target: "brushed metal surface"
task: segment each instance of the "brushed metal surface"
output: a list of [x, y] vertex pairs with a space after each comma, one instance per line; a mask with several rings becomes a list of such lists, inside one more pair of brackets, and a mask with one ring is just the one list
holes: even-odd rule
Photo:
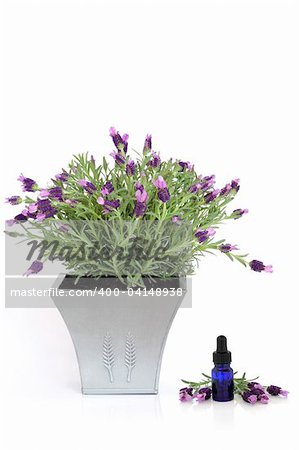
[[[158, 295], [156, 288], [163, 289], [163, 280], [157, 282], [156, 287], [150, 295], [147, 289], [144, 295], [140, 295], [135, 291], [129, 295], [127, 291], [120, 291], [118, 295], [93, 295], [83, 296], [82, 291], [78, 294], [81, 287], [86, 290], [89, 282], [86, 278], [80, 282], [74, 287], [68, 277], [60, 276], [56, 283], [56, 287], [63, 290], [66, 295], [53, 295], [53, 300], [66, 324], [74, 345], [79, 365], [82, 389], [82, 394], [157, 394], [163, 352], [170, 327], [186, 292], [186, 278], [178, 278], [168, 281], [168, 295]], [[175, 295], [171, 295], [169, 290], [172, 285], [176, 287]], [[101, 284], [99, 279], [98, 287], [100, 290]], [[92, 280], [93, 288], [96, 281]]]

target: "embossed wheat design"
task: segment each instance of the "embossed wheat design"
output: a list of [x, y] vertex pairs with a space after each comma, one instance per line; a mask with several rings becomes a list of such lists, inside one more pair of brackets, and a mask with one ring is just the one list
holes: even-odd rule
[[103, 344], [103, 363], [104, 365], [107, 369], [109, 374], [109, 378], [111, 383], [113, 382], [113, 374], [112, 370], [114, 363], [114, 354], [111, 336], [109, 332], [107, 332], [104, 337]]
[[131, 377], [132, 371], [136, 364], [136, 351], [135, 342], [134, 338], [130, 332], [128, 332], [126, 337], [125, 356], [125, 364], [128, 370], [127, 377], [127, 382], [131, 382]]

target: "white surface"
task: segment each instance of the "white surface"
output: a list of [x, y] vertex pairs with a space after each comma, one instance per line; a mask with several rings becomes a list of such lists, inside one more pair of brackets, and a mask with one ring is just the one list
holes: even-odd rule
[[[256, 274], [222, 257], [205, 259], [194, 282], [193, 309], [179, 311], [168, 340], [161, 375], [160, 395], [156, 397], [82, 397], [79, 390], [79, 376], [71, 341], [57, 310], [1, 310], [2, 346], [1, 385], [6, 397], [2, 405], [2, 423], [7, 423], [2, 448], [10, 450], [29, 449], [163, 448], [196, 447], [231, 449], [267, 448], [293, 450], [298, 448], [298, 248], [297, 150], [298, 146], [298, 2], [253, 0], [190, 2], [73, 2], [53, 1], [10, 1], [3, 3], [1, 28], [2, 38], [2, 163], [3, 196], [18, 194], [19, 184], [16, 179], [20, 171], [43, 184], [66, 163], [73, 153], [88, 150], [95, 156], [112, 151], [107, 129], [112, 125], [129, 134], [131, 147], [141, 148], [145, 134], [151, 131], [155, 148], [165, 157], [171, 156], [194, 161], [199, 172], [218, 175], [219, 185], [240, 176], [242, 187], [232, 207], [249, 207], [248, 216], [227, 225], [218, 233], [255, 257], [275, 266], [273, 275]], [[260, 374], [263, 381], [280, 385], [291, 391], [291, 398], [253, 407], [238, 401], [228, 404], [181, 405], [176, 399], [181, 377], [195, 379], [210, 368], [216, 335], [226, 333], [233, 355], [234, 368], [253, 376]], [[3, 219], [14, 213], [10, 207], [5, 207]]]

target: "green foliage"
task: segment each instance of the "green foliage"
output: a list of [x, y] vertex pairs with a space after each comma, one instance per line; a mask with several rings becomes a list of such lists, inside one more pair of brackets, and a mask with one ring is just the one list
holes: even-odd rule
[[[220, 193], [210, 202], [206, 196], [214, 191], [213, 183], [206, 188], [199, 188], [192, 191], [191, 187], [197, 185], [203, 186], [204, 178], [198, 175], [193, 167], [182, 167], [177, 160], [162, 161], [156, 168], [150, 164], [154, 154], [148, 149], [141, 155], [136, 152], [134, 174], [127, 174], [126, 165], [131, 158], [119, 148], [118, 152], [125, 160], [124, 164], [110, 166], [104, 156], [99, 165], [86, 154], [80, 154], [74, 157], [66, 171], [67, 181], [52, 179], [47, 189], [58, 187], [62, 189], [62, 200], [51, 198], [51, 204], [57, 211], [56, 215], [41, 222], [33, 219], [27, 222], [24, 236], [29, 240], [35, 239], [44, 240], [48, 243], [58, 242], [60, 247], [66, 246], [78, 253], [82, 245], [92, 249], [97, 241], [114, 251], [114, 257], [104, 259], [100, 253], [94, 258], [88, 256], [69, 259], [65, 257], [63, 261], [68, 272], [80, 277], [88, 275], [99, 277], [107, 275], [117, 276], [122, 280], [126, 279], [129, 285], [142, 285], [142, 276], [157, 277], [165, 277], [191, 274], [203, 254], [221, 250], [224, 240], [214, 241], [211, 234], [201, 241], [195, 236], [197, 230], [217, 229], [224, 221], [236, 218], [236, 213], [226, 213], [227, 206], [234, 198], [239, 188], [232, 188], [224, 194]], [[141, 217], [137, 217], [133, 214], [136, 203], [136, 183], [142, 184], [148, 195], [146, 213]], [[103, 185], [108, 182], [112, 183], [114, 190], [104, 198], [110, 201], [120, 200], [119, 207], [107, 209], [99, 202]], [[163, 178], [169, 190], [170, 198], [166, 203], [160, 200], [157, 187], [153, 183], [159, 176]], [[136, 249], [135, 237], [144, 238], [144, 243], [137, 257], [129, 259], [124, 257]], [[225, 253], [231, 260], [235, 259], [246, 266], [245, 256], [229, 251]], [[95, 191], [89, 192], [79, 183], [82, 179], [95, 185]], [[27, 208], [38, 201], [31, 196], [26, 196], [24, 202]], [[51, 249], [47, 249], [40, 260], [51, 259]], [[163, 247], [162, 258], [157, 258], [157, 251]], [[63, 230], [62, 224], [68, 226], [68, 231]], [[179, 216], [178, 222], [174, 222], [175, 216]], [[38, 198], [40, 189], [37, 187], [36, 192]]]

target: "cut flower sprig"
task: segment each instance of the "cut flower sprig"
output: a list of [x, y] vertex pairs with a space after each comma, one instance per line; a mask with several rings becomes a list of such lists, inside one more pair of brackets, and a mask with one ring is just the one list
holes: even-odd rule
[[[289, 392], [275, 385], [263, 385], [257, 382], [259, 377], [248, 379], [246, 377], [246, 373], [243, 373], [242, 377], [238, 377], [236, 376], [238, 372], [234, 372], [234, 393], [239, 394], [246, 403], [255, 404], [259, 402], [263, 404], [267, 404], [270, 398], [269, 395], [273, 396], [286, 397], [288, 396]], [[194, 399], [200, 403], [211, 398], [212, 396], [212, 377], [202, 372], [203, 378], [198, 382], [189, 381], [182, 379], [182, 382], [189, 386], [180, 389], [179, 396], [180, 401], [184, 402], [191, 401]]]

